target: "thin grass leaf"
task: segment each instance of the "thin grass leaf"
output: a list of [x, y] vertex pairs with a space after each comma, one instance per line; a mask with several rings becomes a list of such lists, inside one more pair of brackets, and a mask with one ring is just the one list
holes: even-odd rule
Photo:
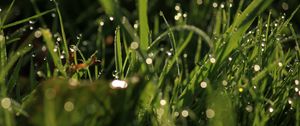
[[0, 27], [0, 29], [4, 29], [18, 25], [24, 23], [26, 23], [31, 20], [42, 17], [42, 16], [50, 13], [55, 11], [55, 9], [50, 9], [52, 10], [48, 10], [44, 12], [40, 13], [30, 17], [17, 21], [14, 22]]
[[121, 42], [120, 31], [120, 27], [117, 27], [115, 32], [115, 36], [114, 49], [115, 58], [116, 70], [117, 71], [120, 76], [121, 74], [121, 79], [123, 79], [123, 74], [122, 67], [123, 69], [122, 55]]
[[[63, 49], [65, 52], [66, 59], [69, 59], [69, 49], [67, 43], [66, 36], [65, 34], [63, 21], [61, 13], [57, 2], [54, 0], [56, 7], [56, 11], [58, 15], [60, 27], [61, 32], [63, 41]], [[66, 65], [70, 64], [69, 63], [69, 60], [66, 60]]]
[[141, 50], [146, 51], [148, 46], [149, 46], [149, 42], [148, 38], [149, 30], [148, 20], [147, 7], [148, 0], [138, 0], [138, 12], [139, 16], [140, 30], [139, 29], [140, 33], [140, 46]]
[[7, 17], [8, 17], [13, 6], [15, 2], [15, 0], [13, 0], [9, 6], [8, 10], [7, 10], [5, 15], [4, 16], [2, 20], [0, 18], [0, 30], [4, 29], [1, 27], [5, 24]]
[[66, 78], [67, 74], [63, 65], [59, 56], [56, 52], [54, 52], [55, 45], [54, 44], [54, 40], [53, 40], [51, 32], [50, 33], [49, 29], [40, 29], [40, 30], [42, 33], [44, 40], [46, 43], [48, 50], [49, 51], [53, 61], [55, 65], [58, 69], [63, 75], [64, 76], [65, 76]]

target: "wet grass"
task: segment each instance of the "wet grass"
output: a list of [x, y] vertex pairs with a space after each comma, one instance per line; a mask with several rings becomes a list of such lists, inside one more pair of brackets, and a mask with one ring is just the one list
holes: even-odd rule
[[[55, 1], [50, 1], [53, 8], [49, 10], [41, 11], [37, 8], [35, 1], [31, 1], [35, 9], [36, 14], [17, 21], [6, 21], [14, 6], [14, 1], [0, 12], [0, 86], [1, 94], [0, 125], [10, 126], [19, 125], [44, 125], [48, 126], [87, 125], [91, 126], [100, 125], [210, 125], [214, 126], [225, 125], [251, 125], [255, 126], [272, 125], [300, 125], [300, 81], [300, 56], [299, 35], [291, 20], [300, 7], [295, 8], [293, 13], [289, 15], [277, 15], [275, 10], [270, 9], [272, 0], [255, 0], [250, 3], [241, 0], [239, 4], [227, 2], [221, 3], [212, 2], [197, 3], [201, 6], [211, 6], [207, 11], [211, 11], [212, 23], [204, 28], [201, 28], [189, 23], [188, 19], [194, 19], [178, 4], [174, 5], [176, 13], [174, 19], [167, 19], [163, 11], [156, 14], [154, 19], [148, 17], [147, 8], [151, 1], [143, 0], [136, 0], [137, 23], [130, 23], [118, 1], [98, 0], [99, 4], [103, 7], [106, 14], [99, 19], [95, 19], [93, 27], [97, 27], [93, 41], [82, 41], [85, 36], [77, 35], [75, 40], [69, 39], [70, 33], [64, 28], [67, 26], [61, 13], [59, 4]], [[105, 26], [113, 23], [114, 38], [110, 40], [103, 32], [107, 31]], [[46, 15], [54, 17], [51, 25], [44, 23]], [[26, 75], [22, 74], [22, 70], [27, 68]], [[85, 49], [94, 46], [95, 50]]]

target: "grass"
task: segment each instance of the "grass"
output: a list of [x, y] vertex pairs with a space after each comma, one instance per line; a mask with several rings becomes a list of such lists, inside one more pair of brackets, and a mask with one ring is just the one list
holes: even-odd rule
[[[278, 15], [277, 11], [270, 9], [274, 1], [256, 0], [249, 2], [241, 0], [239, 4], [227, 2], [219, 3], [202, 1], [202, 5], [211, 19], [210, 23], [202, 27], [195, 26], [190, 19], [198, 19], [197, 14], [202, 15], [203, 12], [195, 13], [197, 11], [194, 7], [195, 1], [191, 2], [191, 15], [184, 9], [186, 5], [175, 4], [175, 19], [168, 18], [169, 14], [162, 11], [155, 13], [154, 20], [149, 12], [151, 6], [155, 1], [140, 0], [136, 1], [136, 14], [128, 14], [118, 1], [98, 0], [105, 14], [98, 19], [93, 19], [95, 23], [88, 27], [78, 36], [73, 40], [72, 30], [68, 30], [70, 24], [61, 11], [60, 1], [50, 1], [51, 8], [43, 11], [38, 8], [36, 1], [31, 1], [35, 14], [17, 21], [9, 20], [16, 5], [14, 0], [4, 9], [0, 13], [0, 84], [1, 90], [0, 125], [10, 126], [21, 125], [43, 125], [50, 126], [83, 125], [93, 126], [98, 125], [209, 125], [213, 126], [226, 125], [251, 125], [255, 126], [272, 125], [300, 125], [300, 93], [299, 89], [300, 71], [300, 51], [298, 30], [291, 21], [296, 14], [300, 6], [296, 7], [290, 15]], [[106, 32], [115, 31], [111, 41]], [[84, 40], [92, 30], [91, 41]], [[132, 24], [132, 15], [136, 15], [137, 23]], [[45, 20], [52, 15], [52, 21]], [[32, 29], [32, 21], [37, 29]]]

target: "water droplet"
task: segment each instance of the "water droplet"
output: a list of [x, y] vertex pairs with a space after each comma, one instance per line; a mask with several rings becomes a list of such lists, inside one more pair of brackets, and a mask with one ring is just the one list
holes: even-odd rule
[[29, 29], [32, 30], [35, 28], [32, 26], [30, 26]]
[[55, 18], [53, 17], [56, 17], [56, 15], [57, 14], [53, 13], [52, 12], [51, 17]]
[[59, 37], [56, 39], [59, 43], [61, 40], [61, 38]]
[[230, 9], [233, 5], [231, 2], [229, 5]]
[[189, 112], [187, 110], [183, 110], [181, 113], [182, 116], [184, 117], [188, 117], [189, 116]]
[[296, 86], [294, 90], [296, 91], [294, 92], [296, 92], [300, 91], [299, 90]]
[[290, 99], [288, 99], [288, 104], [292, 104], [294, 102]]
[[47, 48], [44, 44], [41, 49], [44, 53], [47, 49]]
[[295, 85], [299, 85], [300, 81], [299, 83], [299, 80], [295, 80], [294, 83], [295, 81]]
[[187, 17], [187, 13], [184, 13], [183, 16], [185, 19]]
[[177, 117], [179, 116], [179, 112], [174, 112], [174, 116]]
[[278, 62], [278, 66], [281, 67], [284, 65], [280, 62]]
[[32, 56], [33, 58], [36, 57], [36, 54], [33, 53]]
[[212, 4], [213, 8], [217, 8], [218, 7], [218, 3], [215, 2]]
[[130, 46], [131, 49], [135, 50], [139, 48], [139, 44], [136, 42], [132, 42]]
[[166, 103], [166, 100], [162, 99], [161, 101], [160, 99], [160, 105], [162, 106], [166, 105], [167, 101]]
[[114, 17], [109, 17], [109, 20], [112, 21], [114, 20]]
[[172, 56], [172, 53], [169, 51], [166, 52], [166, 53], [169, 57]]
[[268, 109], [270, 113], [271, 113], [275, 110], [271, 107]]
[[219, 6], [222, 8], [226, 7], [225, 6], [223, 3]]
[[201, 89], [202, 88], [206, 88], [207, 87], [207, 83], [204, 81], [203, 80], [200, 84]]
[[153, 60], [151, 58], [147, 58], [146, 61], [147, 64], [149, 65], [153, 63]]
[[34, 34], [35, 38], [40, 38], [42, 34], [40, 30], [37, 30], [37, 32], [36, 30]]
[[254, 64], [254, 71], [259, 71], [260, 70], [260, 66], [256, 64], [255, 66]]
[[127, 88], [128, 85], [126, 81], [120, 80], [113, 80], [111, 84], [111, 88], [115, 89], [116, 88], [123, 88], [121, 89]]
[[281, 6], [282, 6], [283, 10], [285, 10], [285, 11], [289, 9], [289, 5], [285, 2], [283, 2]]
[[252, 112], [253, 111], [253, 107], [251, 105], [247, 105], [245, 109], [247, 110], [245, 111]]
[[240, 90], [238, 91], [242, 93], [244, 90], [241, 86], [238, 90]]
[[64, 55], [60, 55], [60, 59], [64, 59], [66, 57]]
[[216, 64], [216, 59], [214, 58], [210, 58], [210, 62], [214, 64], [215, 62]]
[[187, 58], [188, 56], [185, 52], [183, 55], [184, 58]]
[[68, 101], [66, 102], [65, 102], [64, 106], [64, 110], [68, 112], [69, 112], [73, 111], [74, 107], [74, 106], [73, 102], [69, 101]]
[[181, 7], [180, 9], [180, 4], [177, 3], [175, 7], [176, 12], [177, 11], [180, 11]]
[[195, 2], [199, 5], [203, 4], [203, 0], [198, 0]]
[[232, 61], [232, 57], [229, 57], [228, 60], [231, 61]]
[[215, 115], [215, 113], [213, 109], [207, 109], [206, 112], [206, 117], [209, 118], [213, 118]]
[[223, 86], [227, 86], [228, 84], [229, 83], [225, 80], [223, 80], [222, 83]]
[[104, 22], [102, 21], [101, 20], [99, 24], [101, 25], [99, 26], [104, 26]]
[[11, 103], [12, 103], [10, 98], [6, 98], [8, 97], [4, 98], [1, 100], [1, 106], [5, 109], [9, 109], [11, 107]]
[[0, 9], [0, 13], [2, 11], [1, 7]]
[[32, 47], [32, 44], [28, 44], [29, 47]]
[[31, 20], [30, 19], [29, 24], [34, 24], [35, 22]]

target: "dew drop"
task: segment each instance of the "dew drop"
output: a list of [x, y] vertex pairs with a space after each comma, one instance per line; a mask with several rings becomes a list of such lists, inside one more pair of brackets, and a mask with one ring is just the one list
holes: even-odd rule
[[111, 84], [111, 88], [115, 89], [116, 88], [123, 88], [121, 89], [127, 88], [128, 85], [126, 81], [120, 80], [113, 80]]
[[189, 112], [187, 110], [183, 110], [181, 113], [182, 116], [184, 117], [188, 117], [189, 116]]
[[37, 30], [37, 32], [36, 30], [34, 34], [35, 38], [40, 38], [42, 34], [40, 30]]
[[226, 7], [225, 6], [223, 3], [219, 6], [222, 8]]
[[285, 10], [285, 11], [289, 9], [289, 5], [285, 2], [283, 2], [281, 6], [282, 6], [283, 10]]
[[166, 100], [162, 99], [161, 101], [160, 99], [160, 105], [162, 106], [166, 105], [167, 101], [166, 103]]
[[101, 20], [99, 24], [101, 25], [99, 26], [104, 26], [104, 22], [102, 21]]
[[216, 64], [216, 59], [214, 58], [210, 58], [210, 62], [214, 64], [215, 62]]
[[292, 104], [293, 102], [290, 98], [288, 101], [288, 104]]
[[222, 83], [223, 86], [227, 86], [228, 84], [229, 83], [225, 80], [223, 80]]
[[278, 66], [281, 67], [284, 65], [280, 62], [278, 62]]
[[135, 50], [139, 48], [139, 44], [136, 42], [132, 42], [130, 46], [131, 49]]
[[300, 91], [299, 90], [296, 86], [294, 90], [296, 91], [294, 92], [296, 92]]
[[202, 88], [206, 88], [207, 87], [207, 83], [204, 81], [203, 80], [200, 84], [201, 89]]
[[41, 49], [44, 53], [47, 49], [47, 48], [44, 44]]
[[232, 57], [229, 57], [228, 60], [231, 61], [232, 61]]
[[172, 53], [169, 51], [166, 52], [166, 53], [169, 57], [172, 56]]
[[256, 64], [255, 66], [254, 64], [254, 71], [259, 71], [260, 70], [260, 66]]
[[299, 85], [300, 81], [299, 83], [299, 80], [295, 80], [294, 83], [295, 81], [295, 85]]
[[176, 4], [175, 9], [176, 11], [180, 11], [180, 4]]
[[64, 59], [66, 57], [64, 55], [60, 55], [60, 59]]
[[218, 6], [219, 5], [215, 2], [212, 4], [213, 8], [217, 8]]
[[241, 86], [238, 90], [240, 90], [238, 91], [242, 93], [244, 90]]
[[112, 21], [114, 20], [114, 17], [109, 17], [109, 20]]
[[271, 113], [275, 110], [271, 107], [268, 109], [270, 113]]
[[61, 40], [61, 38], [59, 37], [56, 39], [59, 43]]
[[147, 58], [146, 61], [147, 64], [149, 65], [153, 63], [153, 60], [151, 58]]
[[73, 102], [69, 101], [68, 101], [66, 102], [65, 102], [64, 106], [64, 110], [68, 112], [69, 112], [73, 111], [74, 107], [74, 106]]
[[245, 109], [247, 110], [245, 111], [252, 112], [253, 111], [253, 107], [251, 105], [247, 105]]
[[174, 116], [177, 117], [179, 116], [179, 112], [174, 112]]
[[1, 101], [1, 106], [5, 109], [9, 109], [11, 106], [11, 99], [6, 97], [7, 98], [3, 98]]
[[198, 0], [195, 2], [199, 5], [203, 4], [203, 0]]
[[213, 109], [207, 109], [206, 112], [206, 117], [209, 118], [213, 118], [215, 115], [215, 113]]
[[52, 12], [51, 17], [55, 18], [57, 16], [55, 15], [57, 14], [53, 13]]

